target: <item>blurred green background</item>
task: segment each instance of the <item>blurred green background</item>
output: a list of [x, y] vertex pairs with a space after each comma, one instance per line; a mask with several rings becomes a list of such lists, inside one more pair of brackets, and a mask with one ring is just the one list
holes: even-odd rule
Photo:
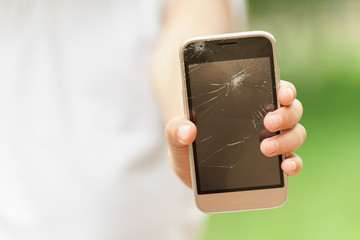
[[304, 168], [298, 176], [289, 179], [290, 194], [287, 204], [280, 209], [238, 213], [213, 215], [209, 218], [203, 240], [244, 239], [347, 239], [360, 239], [360, 149], [360, 120], [360, 14], [360, 1], [350, 0], [320, 0], [316, 1], [306, 0], [300, 1], [290, 0], [249, 0], [249, 30], [265, 30], [271, 32], [277, 40], [279, 63], [282, 79], [293, 82], [297, 86], [298, 96], [304, 107], [304, 113], [301, 123], [306, 127], [308, 135], [306, 142], [297, 152], [303, 158]]

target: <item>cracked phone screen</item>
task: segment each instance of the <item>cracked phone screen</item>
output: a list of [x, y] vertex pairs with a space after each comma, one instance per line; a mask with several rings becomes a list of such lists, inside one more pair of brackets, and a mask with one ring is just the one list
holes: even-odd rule
[[[256, 57], [258, 58], [235, 59], [219, 61], [207, 61], [188, 65], [188, 99], [192, 118], [198, 129], [197, 137], [193, 145], [198, 188], [199, 193], [212, 193], [258, 189], [282, 186], [282, 172], [280, 168], [281, 159], [277, 156], [273, 157], [265, 157], [260, 150], [260, 143], [263, 139], [275, 135], [266, 131], [263, 125], [263, 118], [269, 112], [274, 110], [274, 91], [275, 81], [272, 74], [270, 57]], [[213, 50], [207, 50], [205, 43], [201, 42], [194, 46], [193, 53], [198, 55], [205, 54], [214, 55]]]

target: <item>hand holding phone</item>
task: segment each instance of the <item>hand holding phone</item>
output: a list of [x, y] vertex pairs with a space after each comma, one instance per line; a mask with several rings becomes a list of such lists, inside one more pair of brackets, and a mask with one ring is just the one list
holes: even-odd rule
[[[261, 136], [264, 131], [262, 124], [263, 117], [269, 111], [277, 108], [276, 85], [278, 81], [274, 57], [273, 43], [269, 36], [258, 32], [256, 36], [252, 33], [234, 35], [218, 36], [207, 39], [196, 39], [186, 45], [191, 47], [184, 51], [185, 84], [187, 92], [186, 104], [190, 105], [188, 113], [191, 120], [196, 123], [199, 131], [191, 153], [193, 161], [194, 188], [198, 205], [205, 212], [217, 212], [275, 207], [281, 204], [287, 198], [286, 179], [280, 168], [281, 156], [276, 156], [271, 160], [264, 160], [259, 148]], [[169, 140], [171, 128], [169, 123], [167, 130]], [[188, 134], [194, 128], [189, 123]], [[292, 124], [299, 120], [293, 119], [288, 121]], [[281, 146], [280, 150], [289, 150]], [[250, 34], [252, 38], [249, 42]]]

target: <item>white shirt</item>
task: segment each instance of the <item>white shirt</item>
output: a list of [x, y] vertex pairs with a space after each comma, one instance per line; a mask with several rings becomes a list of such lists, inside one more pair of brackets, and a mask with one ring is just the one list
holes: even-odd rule
[[102, 239], [189, 239], [196, 232], [199, 214], [194, 205], [191, 191], [172, 172], [167, 162], [163, 123], [150, 86], [147, 70], [149, 57], [160, 28], [163, 2], [159, 0], [0, 0], [0, 240], [25, 239], [29, 240], [84, 239], [89, 240]]

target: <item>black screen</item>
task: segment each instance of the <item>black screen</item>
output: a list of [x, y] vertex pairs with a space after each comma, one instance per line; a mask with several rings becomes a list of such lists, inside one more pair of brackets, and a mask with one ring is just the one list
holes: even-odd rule
[[275, 84], [273, 59], [271, 43], [267, 39], [258, 37], [225, 41], [214, 41], [198, 42], [190, 44], [185, 48], [185, 64], [187, 79], [188, 100], [191, 120], [197, 125], [198, 131], [197, 137], [193, 145], [198, 194], [202, 194], [279, 187], [283, 186], [283, 174], [280, 167], [281, 161], [281, 156], [271, 157], [265, 157], [260, 151], [260, 143], [262, 139], [275, 135], [266, 131], [263, 125], [263, 119], [266, 114], [276, 108]]

